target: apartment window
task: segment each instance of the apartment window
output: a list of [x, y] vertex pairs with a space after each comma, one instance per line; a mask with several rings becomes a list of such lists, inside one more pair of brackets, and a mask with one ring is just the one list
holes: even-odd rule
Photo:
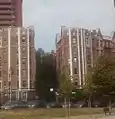
[[76, 43], [76, 38], [73, 38], [72, 41], [74, 43]]
[[[77, 81], [74, 83], [76, 87], [77, 85], [78, 87], [78, 82]], [[76, 80], [77, 80], [77, 79], [76, 78]]]
[[26, 67], [26, 63], [24, 62], [22, 62], [22, 69], [25, 69]]
[[22, 60], [22, 69], [25, 69], [26, 67], [26, 59], [24, 57]]
[[99, 46], [99, 42], [97, 40], [96, 45], [97, 48]]
[[2, 74], [0, 70], [0, 78]]
[[26, 41], [26, 37], [23, 36], [22, 38], [22, 42], [25, 43]]
[[74, 31], [73, 34], [74, 35], [76, 35]]
[[4, 71], [4, 75], [5, 77], [7, 73], [5, 72], [7, 71]]
[[9, 87], [11, 87], [11, 81], [8, 82]]
[[6, 87], [6, 81], [4, 81], [4, 87]]
[[11, 67], [10, 69], [11, 75], [14, 75], [14, 69]]
[[30, 80], [30, 88], [32, 88], [32, 80]]
[[90, 48], [86, 48], [86, 53], [88, 56], [91, 52], [91, 49]]
[[22, 76], [25, 77], [26, 75], [26, 70], [22, 70]]
[[23, 46], [22, 51], [25, 51], [27, 49], [24, 47]]
[[23, 101], [27, 101], [27, 92], [23, 92], [22, 95], [22, 99]]
[[17, 66], [19, 64], [18, 57], [17, 59]]
[[102, 41], [101, 43], [100, 41], [100, 46], [103, 47]]
[[68, 63], [70, 63], [70, 59], [68, 59]]
[[0, 37], [0, 48], [2, 45], [2, 37]]
[[74, 68], [74, 74], [77, 74], [77, 68]]
[[87, 55], [87, 60], [91, 60], [91, 55]]
[[7, 38], [2, 37], [4, 38], [2, 38], [4, 42], [8, 41], [5, 39]]
[[0, 82], [0, 90], [2, 87], [2, 82]]
[[6, 53], [7, 51], [7, 49], [5, 47], [3, 50], [3, 53]]
[[88, 64], [88, 68], [91, 69], [91, 64]]
[[89, 34], [87, 31], [86, 33], [87, 37]]
[[75, 58], [74, 56], [74, 62], [78, 61], [77, 60], [76, 56]]
[[6, 63], [6, 60], [4, 58], [4, 63]]
[[22, 35], [26, 35], [26, 32], [24, 31], [23, 30]]
[[19, 88], [19, 81], [17, 81], [17, 88]]
[[12, 15], [12, 18], [15, 18], [15, 15]]
[[86, 43], [88, 46], [89, 42], [89, 39], [87, 37], [86, 39]]
[[17, 70], [17, 76], [19, 76], [19, 70]]
[[24, 88], [25, 87], [27, 86], [27, 84], [26, 79], [25, 81], [24, 79], [22, 83], [24, 84], [22, 84]]

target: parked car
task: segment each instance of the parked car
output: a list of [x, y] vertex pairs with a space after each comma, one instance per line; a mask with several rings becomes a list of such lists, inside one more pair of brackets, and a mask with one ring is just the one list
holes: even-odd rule
[[52, 103], [48, 103], [47, 106], [47, 108], [62, 108], [63, 107], [61, 103], [53, 102]]
[[25, 103], [21, 101], [10, 101], [6, 102], [3, 106], [2, 104], [1, 109], [6, 109], [7, 110], [17, 108], [26, 108], [27, 107]]
[[97, 101], [93, 101], [95, 102], [92, 102], [92, 107], [100, 107], [101, 105], [101, 103]]
[[68, 107], [72, 107], [73, 105], [73, 103], [72, 102], [68, 103], [68, 101], [65, 105], [65, 103], [62, 103], [62, 106], [63, 108]]
[[75, 108], [80, 108], [87, 107], [87, 103], [84, 101], [79, 101], [75, 103], [72, 103], [72, 107]]
[[94, 101], [93, 103], [92, 101], [92, 107], [96, 107], [94, 108], [99, 107], [106, 107], [108, 105], [106, 103], [98, 101]]
[[9, 102], [5, 103], [5, 104], [1, 106], [1, 109], [10, 110], [8, 109], [13, 109], [15, 106], [15, 104], [11, 102]]
[[29, 101], [27, 104], [28, 108], [46, 108], [46, 103], [43, 101], [39, 100], [35, 100], [33, 101]]

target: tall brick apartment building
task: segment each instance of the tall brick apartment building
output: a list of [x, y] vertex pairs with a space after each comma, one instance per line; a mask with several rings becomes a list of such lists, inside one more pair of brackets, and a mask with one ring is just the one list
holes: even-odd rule
[[22, 26], [22, 0], [0, 0], [0, 27], [15, 26]]
[[90, 68], [94, 66], [97, 58], [98, 58], [100, 54], [104, 53], [105, 54], [111, 55], [115, 55], [115, 38], [113, 37], [106, 37], [102, 35], [100, 30], [98, 29], [94, 30], [90, 30], [81, 28], [70, 28], [63, 26], [61, 28], [61, 33], [56, 35], [56, 60], [57, 68], [58, 72], [65, 72], [71, 76], [71, 80], [75, 83], [76, 87], [82, 88], [85, 82], [85, 76]]
[[14, 100], [18, 99], [26, 100], [32, 98], [34, 98], [35, 94], [34, 96], [33, 94], [35, 90], [34, 89], [35, 71], [35, 57], [34, 38], [34, 32], [33, 28], [15, 27], [7, 27], [9, 28], [4, 28], [0, 29], [0, 96], [1, 102], [8, 100]]

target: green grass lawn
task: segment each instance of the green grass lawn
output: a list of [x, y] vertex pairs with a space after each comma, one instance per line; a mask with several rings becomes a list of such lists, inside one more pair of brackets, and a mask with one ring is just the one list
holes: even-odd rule
[[[21, 110], [17, 110], [1, 111], [0, 114], [0, 119], [52, 119], [50, 118], [55, 119], [57, 117], [64, 117], [65, 115], [65, 110], [60, 108], [61, 109], [33, 109], [23, 110], [19, 109]], [[90, 108], [92, 109], [88, 108], [82, 108], [78, 109], [71, 109], [71, 116], [87, 115], [100, 114], [102, 114], [103, 113], [103, 109], [101, 108]], [[115, 109], [112, 110], [115, 112]]]

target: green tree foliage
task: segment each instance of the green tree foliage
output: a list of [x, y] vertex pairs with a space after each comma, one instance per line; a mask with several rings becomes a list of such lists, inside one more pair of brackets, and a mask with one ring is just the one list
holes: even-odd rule
[[[36, 53], [36, 81], [35, 85], [37, 93], [40, 99], [46, 100], [47, 101], [51, 101], [55, 99], [55, 91], [57, 88], [58, 84], [56, 74], [55, 56], [51, 53], [45, 53], [42, 49], [38, 49]], [[50, 92], [50, 88], [53, 88], [54, 90], [54, 92]]]
[[115, 91], [115, 61], [112, 57], [102, 56], [104, 55], [100, 56], [97, 62], [95, 67], [94, 68], [92, 78], [92, 82], [90, 83], [94, 86], [93, 89], [97, 91], [96, 92], [103, 94], [109, 94], [113, 91]]
[[94, 91], [93, 90], [92, 77], [92, 72], [90, 70], [85, 77], [85, 81], [84, 90], [87, 91], [85, 92], [89, 94]]
[[[114, 58], [103, 55], [101, 55], [98, 59], [95, 65], [95, 67], [91, 70], [93, 71], [88, 72], [86, 76], [86, 80], [84, 88], [85, 92], [90, 96], [89, 98], [91, 101], [91, 96], [97, 96], [95, 95], [101, 96], [105, 96], [103, 95], [109, 96], [110, 99], [111, 93], [115, 91], [115, 62]], [[90, 104], [91, 106], [91, 103]]]
[[60, 91], [61, 95], [65, 98], [69, 98], [71, 96], [73, 88], [73, 84], [70, 78], [71, 77], [63, 73], [62, 75], [61, 73], [59, 84]]
[[74, 89], [72, 92], [72, 101], [74, 102], [84, 100], [85, 96], [82, 89]]

